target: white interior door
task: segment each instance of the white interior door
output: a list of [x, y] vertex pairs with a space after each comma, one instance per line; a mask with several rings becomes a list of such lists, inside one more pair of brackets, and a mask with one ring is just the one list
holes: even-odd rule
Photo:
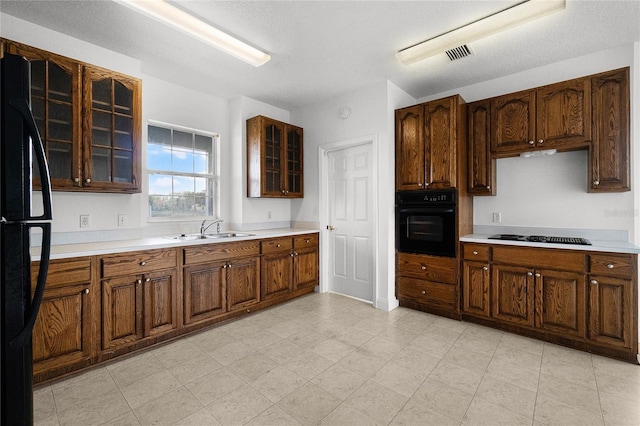
[[328, 224], [330, 244], [329, 279], [329, 290], [368, 301], [373, 302], [374, 288], [374, 257], [373, 234], [374, 217], [372, 168], [373, 156], [372, 143], [360, 145], [328, 152]]

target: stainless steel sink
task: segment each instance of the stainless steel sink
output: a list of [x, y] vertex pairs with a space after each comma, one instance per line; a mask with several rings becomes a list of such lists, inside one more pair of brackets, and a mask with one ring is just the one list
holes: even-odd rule
[[225, 232], [221, 233], [213, 233], [201, 235], [202, 234], [182, 234], [174, 236], [168, 236], [164, 238], [175, 240], [182, 241], [190, 241], [204, 239], [219, 239], [226, 238], [239, 237], [254, 236], [255, 234], [246, 233], [240, 232]]
[[204, 237], [207, 238], [224, 238], [239, 237], [254, 236], [255, 234], [239, 232], [224, 232], [220, 233], [210, 234], [205, 234]]

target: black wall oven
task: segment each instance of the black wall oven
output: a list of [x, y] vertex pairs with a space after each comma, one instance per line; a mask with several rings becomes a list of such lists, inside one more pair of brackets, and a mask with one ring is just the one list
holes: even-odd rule
[[457, 195], [456, 190], [429, 190], [427, 191], [404, 191], [396, 193], [396, 249], [401, 252], [425, 254], [450, 257], [456, 257], [456, 205]]

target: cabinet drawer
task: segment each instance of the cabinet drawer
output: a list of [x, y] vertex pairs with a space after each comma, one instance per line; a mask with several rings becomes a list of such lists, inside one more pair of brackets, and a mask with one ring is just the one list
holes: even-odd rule
[[302, 235], [294, 237], [294, 249], [299, 250], [306, 248], [317, 248], [318, 244], [318, 234], [308, 234], [306, 235]]
[[463, 244], [463, 253], [464, 259], [468, 260], [487, 261], [489, 260], [489, 246], [485, 245], [477, 244]]
[[534, 268], [546, 268], [567, 271], [584, 272], [585, 268], [585, 253], [559, 249], [548, 249], [524, 247], [492, 246], [492, 259], [493, 263], [500, 263], [513, 265], [526, 266]]
[[104, 256], [101, 260], [101, 267], [102, 277], [110, 277], [126, 275], [139, 274], [164, 269], [176, 267], [177, 261], [175, 249], [167, 249], [165, 250], [154, 250], [124, 253], [115, 255]]
[[454, 284], [456, 280], [456, 259], [404, 253], [398, 253], [397, 258], [397, 275], [445, 283]]
[[260, 248], [259, 241], [253, 240], [230, 243], [214, 243], [205, 245], [193, 246], [184, 248], [184, 264], [188, 265], [213, 261], [220, 260], [227, 260], [233, 258], [249, 256], [258, 256], [260, 253]]
[[590, 273], [610, 276], [625, 277], [632, 277], [636, 264], [635, 256], [631, 255], [594, 254], [589, 254], [589, 269]]
[[262, 254], [267, 254], [279, 252], [284, 251], [289, 251], [293, 249], [293, 238], [289, 237], [284, 237], [280, 238], [275, 238], [267, 240], [262, 241], [261, 246], [261, 250]]
[[[45, 289], [47, 289], [75, 284], [82, 283], [87, 283], [91, 282], [91, 258], [81, 258], [79, 259], [65, 259], [51, 260], [49, 265]], [[32, 288], [35, 289], [40, 262], [34, 262], [32, 265], [31, 274]]]
[[407, 300], [418, 303], [432, 306], [437, 308], [449, 310], [455, 310], [457, 303], [456, 293], [454, 285], [450, 284], [420, 280], [404, 277], [399, 277], [397, 281], [398, 287], [397, 291], [399, 300]]

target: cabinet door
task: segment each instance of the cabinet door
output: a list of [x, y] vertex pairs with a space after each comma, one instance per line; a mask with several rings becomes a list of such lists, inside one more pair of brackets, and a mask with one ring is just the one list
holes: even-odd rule
[[189, 266], [184, 268], [183, 284], [184, 286], [183, 296], [184, 300], [184, 324], [190, 324], [208, 320], [226, 312], [226, 262], [213, 262], [209, 264]]
[[425, 129], [424, 133], [425, 145], [425, 186], [436, 189], [456, 187], [456, 119], [457, 97], [451, 97], [427, 103], [425, 107]]
[[84, 119], [83, 135], [84, 139], [84, 168], [83, 185], [96, 191], [113, 192], [140, 192], [141, 142], [141, 84], [140, 80], [124, 76], [117, 73], [88, 66], [85, 65], [83, 83]]
[[631, 348], [634, 316], [632, 303], [634, 303], [633, 288], [633, 281], [624, 279], [592, 275], [590, 279], [589, 290], [589, 338], [597, 342], [617, 347]]
[[128, 276], [120, 278], [109, 279], [102, 281], [102, 346], [103, 350], [134, 343], [143, 337], [142, 312], [142, 278]]
[[90, 283], [85, 283], [55, 288], [50, 290], [45, 290], [40, 310], [35, 323], [32, 336], [33, 348], [34, 374], [85, 359], [90, 358], [93, 339], [91, 333], [92, 311], [90, 297]]
[[168, 332], [177, 328], [177, 290], [176, 271], [173, 269], [144, 275], [144, 337], [152, 336]]
[[621, 192], [630, 190], [630, 167], [629, 116], [630, 112], [629, 99], [629, 68], [622, 69], [597, 75], [591, 79], [593, 118], [593, 143], [590, 151], [591, 179], [589, 186], [589, 192]]
[[303, 198], [303, 188], [304, 184], [303, 173], [303, 129], [292, 125], [286, 125], [286, 183], [285, 196], [292, 198]]
[[490, 146], [491, 137], [490, 120], [490, 100], [486, 100], [468, 104], [467, 110], [468, 128], [468, 187], [467, 189], [468, 193], [475, 196], [480, 195], [495, 195], [495, 159], [491, 159]]
[[260, 260], [257, 256], [253, 258], [235, 259], [226, 265], [227, 273], [227, 304], [229, 311], [246, 308], [260, 301], [260, 273], [259, 264]]
[[422, 104], [417, 106], [402, 109], [395, 111], [396, 155], [396, 190], [413, 190], [422, 189], [425, 182], [425, 150], [423, 130], [424, 124], [424, 108]]
[[265, 117], [262, 122], [261, 135], [262, 150], [261, 157], [261, 168], [262, 196], [284, 196], [286, 175], [285, 177], [284, 173], [285, 166], [284, 161], [286, 151], [285, 144], [285, 124]]
[[490, 278], [489, 267], [488, 263], [469, 261], [463, 262], [463, 275], [462, 280], [463, 304], [462, 308], [464, 312], [485, 317], [489, 317], [490, 313], [490, 303], [489, 294]]
[[313, 287], [319, 284], [319, 254], [318, 250], [302, 250], [295, 252], [294, 260], [294, 288], [295, 290], [306, 287]]
[[527, 268], [508, 265], [496, 265], [494, 264], [492, 268], [492, 283], [491, 290], [492, 310], [491, 314], [493, 318], [522, 325], [534, 326], [534, 306], [533, 301], [534, 281], [533, 272]]
[[261, 262], [261, 299], [266, 300], [292, 291], [293, 287], [293, 253], [287, 252], [263, 256]]
[[543, 270], [535, 272], [536, 306], [535, 326], [547, 331], [580, 337], [585, 337], [586, 317], [585, 313], [586, 309], [585, 292], [586, 280], [584, 275], [568, 272]]
[[[31, 107], [45, 150], [49, 167], [52, 189], [57, 190], [73, 189], [81, 186], [80, 179], [82, 138], [80, 89], [81, 83], [80, 64], [69, 59], [39, 49], [5, 40], [5, 48], [8, 52], [23, 56], [31, 62]], [[34, 168], [34, 185], [39, 188], [38, 168]]]
[[560, 149], [565, 148], [583, 147], [591, 141], [591, 101], [590, 78], [581, 78], [542, 87], [536, 90], [536, 107], [537, 137], [536, 144], [537, 148]]
[[502, 96], [495, 98], [491, 101], [491, 129], [493, 136], [491, 139], [491, 151], [497, 153], [504, 153], [525, 151], [533, 148], [535, 136], [535, 91], [526, 91]]

